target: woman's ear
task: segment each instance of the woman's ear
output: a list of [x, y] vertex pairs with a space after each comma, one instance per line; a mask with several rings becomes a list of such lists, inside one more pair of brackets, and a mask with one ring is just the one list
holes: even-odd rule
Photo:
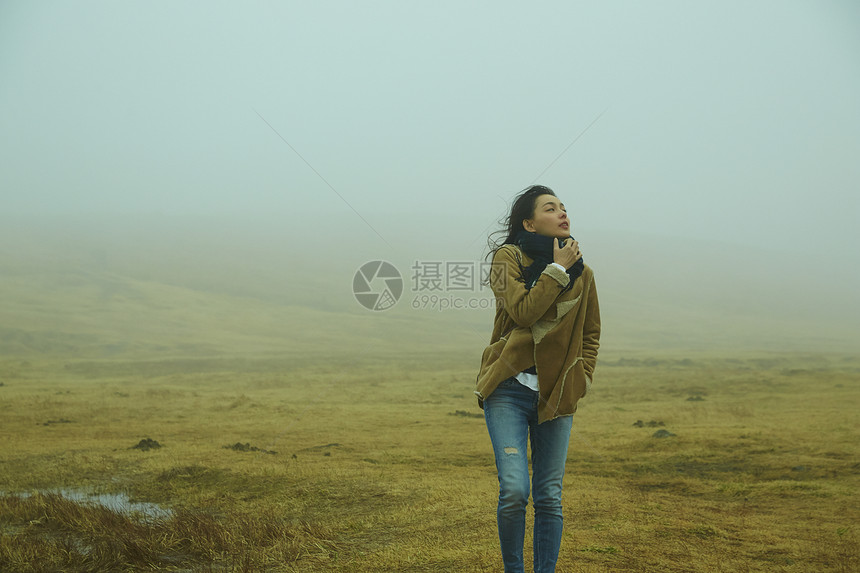
[[531, 220], [525, 219], [527, 220], [523, 220], [523, 227], [526, 231], [531, 232], [535, 232], [534, 226]]

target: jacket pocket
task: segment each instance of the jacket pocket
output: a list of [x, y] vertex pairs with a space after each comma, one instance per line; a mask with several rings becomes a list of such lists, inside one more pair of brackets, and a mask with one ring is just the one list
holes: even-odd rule
[[577, 400], [582, 398], [587, 394], [588, 388], [588, 383], [583, 360], [580, 358], [574, 366], [572, 374], [573, 374], [571, 382], [573, 385], [573, 394]]
[[482, 354], [481, 363], [481, 370], [482, 374], [486, 370], [488, 366], [495, 362], [499, 358], [507, 343], [507, 337], [503, 337], [494, 343], [486, 347]]

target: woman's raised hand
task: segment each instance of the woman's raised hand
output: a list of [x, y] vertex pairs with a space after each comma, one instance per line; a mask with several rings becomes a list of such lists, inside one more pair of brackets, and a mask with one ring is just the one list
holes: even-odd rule
[[582, 256], [579, 247], [578, 241], [574, 240], [569, 240], [563, 248], [559, 246], [560, 239], [554, 237], [553, 244], [553, 261], [563, 266], [568, 269], [574, 265]]

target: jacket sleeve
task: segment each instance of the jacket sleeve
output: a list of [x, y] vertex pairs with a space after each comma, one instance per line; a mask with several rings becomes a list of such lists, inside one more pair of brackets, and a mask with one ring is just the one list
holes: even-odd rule
[[503, 246], [494, 255], [490, 278], [490, 284], [496, 298], [518, 326], [530, 327], [547, 311], [570, 280], [569, 275], [555, 266], [548, 264], [531, 289], [527, 290], [521, 275], [518, 262], [515, 258], [512, 247]]
[[586, 311], [583, 329], [582, 353], [585, 372], [589, 379], [592, 379], [596, 365], [601, 327], [598, 299], [596, 287], [594, 279], [592, 274], [587, 301]]

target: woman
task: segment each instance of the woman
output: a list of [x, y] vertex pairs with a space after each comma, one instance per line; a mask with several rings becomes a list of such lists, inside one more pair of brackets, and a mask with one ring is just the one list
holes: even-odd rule
[[534, 573], [555, 572], [562, 532], [561, 491], [572, 420], [578, 401], [589, 389], [596, 363], [600, 331], [599, 307], [592, 269], [584, 265], [578, 243], [570, 235], [570, 224], [565, 207], [551, 189], [543, 186], [530, 186], [516, 198], [506, 224], [507, 238], [489, 253], [493, 256], [489, 283], [498, 301], [490, 345], [484, 350], [475, 393], [482, 408], [493, 447], [500, 488], [497, 521], [505, 573], [524, 573], [523, 550], [526, 508], [529, 496], [527, 442], [532, 443], [532, 492], [535, 516], [533, 537]]

